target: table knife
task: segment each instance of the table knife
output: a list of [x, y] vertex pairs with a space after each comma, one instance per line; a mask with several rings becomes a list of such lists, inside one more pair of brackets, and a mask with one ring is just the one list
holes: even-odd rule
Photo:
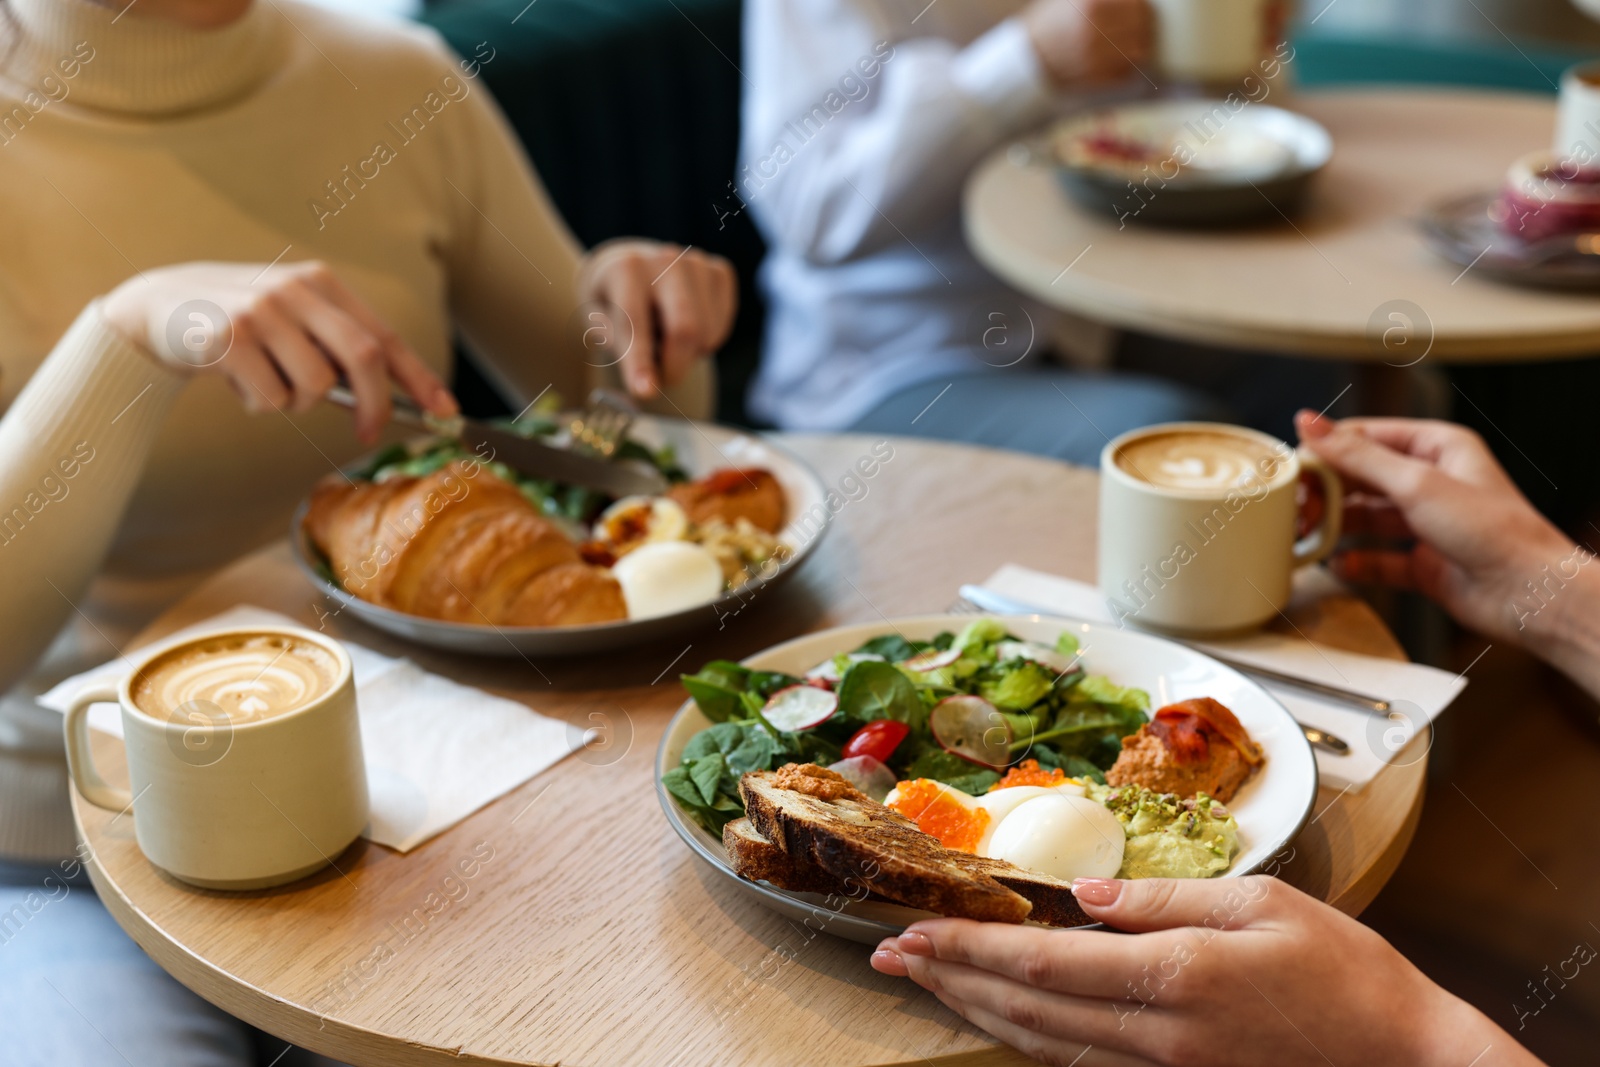
[[[1159, 635], [1197, 650], [1236, 670], [1274, 684], [1299, 689], [1335, 701], [1356, 707], [1369, 713], [1387, 717], [1392, 706], [1390, 701], [1250, 664], [1183, 640]], [[1013, 599], [976, 585], [962, 585], [959, 595], [985, 610], [1001, 613], [1037, 614], [1068, 618], [1061, 613]]]
[[[528, 476], [602, 491], [616, 497], [635, 495], [658, 495], [666, 490], [669, 483], [659, 471], [636, 460], [601, 460], [463, 417], [441, 418], [429, 415], [397, 400], [393, 404], [393, 422], [404, 427], [456, 438], [483, 460], [498, 460]], [[356, 401], [349, 389], [338, 385], [327, 393], [328, 401], [353, 410]]]

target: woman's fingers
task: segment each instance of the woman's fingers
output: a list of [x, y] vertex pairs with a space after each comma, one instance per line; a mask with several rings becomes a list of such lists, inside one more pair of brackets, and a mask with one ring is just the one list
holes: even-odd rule
[[304, 412], [315, 406], [337, 382], [334, 366], [298, 325], [271, 305], [267, 304], [253, 311], [248, 318], [250, 333], [258, 338], [274, 364], [280, 376], [288, 383], [291, 393], [290, 405], [293, 411]]
[[256, 413], [283, 409], [291, 400], [290, 390], [270, 359], [254, 338], [236, 327], [230, 348], [218, 365], [239, 394], [248, 411]]
[[354, 318], [310, 286], [291, 283], [281, 288], [286, 308], [341, 372], [356, 400], [355, 424], [358, 436], [365, 441], [374, 440], [392, 412], [391, 389], [388, 364], [381, 342]]
[[444, 383], [386, 322], [370, 308], [334, 273], [318, 262], [302, 276], [305, 283], [355, 320], [380, 344], [390, 375], [422, 409], [438, 416], [449, 417], [459, 413], [459, 405]]
[[612, 343], [622, 345], [621, 374], [627, 389], [638, 398], [649, 398], [656, 393], [658, 385], [656, 366], [655, 319], [652, 307], [650, 277], [641, 256], [620, 255], [605, 272], [600, 294], [603, 302], [610, 305], [604, 310], [610, 322]]
[[661, 328], [660, 368], [664, 384], [671, 385], [679, 381], [706, 351], [711, 313], [700, 264], [688, 261], [692, 252], [685, 250], [676, 262], [668, 261], [653, 284], [655, 309]]
[[908, 955], [903, 958], [911, 979], [931, 991], [994, 1014], [1021, 1029], [1048, 1037], [1097, 1045], [1126, 1046], [1127, 1028], [1138, 1019], [1142, 1004], [1125, 996], [1116, 998], [1084, 998], [1042, 989], [964, 964]]
[[903, 934], [884, 943], [904, 957], [933, 957], [949, 962], [966, 964], [1033, 986], [1081, 996], [1116, 997], [1126, 994], [1124, 973], [1138, 969], [1129, 965], [1138, 951], [1148, 955], [1157, 951], [1149, 943], [1098, 931], [1076, 931], [1045, 934], [1034, 928], [961, 919], [938, 919], [915, 923]]

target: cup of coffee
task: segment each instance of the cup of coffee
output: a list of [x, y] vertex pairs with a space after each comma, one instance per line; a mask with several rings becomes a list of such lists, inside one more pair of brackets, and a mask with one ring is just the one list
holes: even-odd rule
[[[1279, 613], [1289, 600], [1293, 571], [1328, 556], [1339, 537], [1342, 491], [1338, 476], [1314, 455], [1296, 450], [1269, 435], [1232, 425], [1194, 422], [1156, 425], [1118, 436], [1102, 450], [1099, 528], [1099, 585], [1117, 622], [1190, 635], [1230, 633], [1256, 627]], [[1315, 530], [1297, 542], [1297, 488], [1302, 470], [1314, 472], [1323, 482], [1324, 510]]]
[[1556, 126], [1552, 148], [1556, 161], [1571, 170], [1582, 171], [1600, 168], [1600, 61], [1586, 61], [1568, 68], [1561, 77]]
[[[368, 795], [351, 661], [335, 640], [296, 628], [250, 627], [202, 636], [144, 655], [120, 684], [94, 687], [76, 697], [64, 724], [71, 777], [84, 799], [105, 809], [132, 813], [137, 842], [151, 862], [181, 880], [206, 888], [255, 889], [289, 882], [322, 868], [354, 841], [368, 821]], [[93, 702], [119, 702], [132, 790], [109, 787], [95, 768], [90, 751], [87, 714]]]
[[1243, 78], [1255, 69], [1264, 51], [1265, 14], [1268, 0], [1151, 0], [1157, 19], [1156, 53], [1159, 66], [1167, 75], [1187, 81], [1206, 83], [1232, 82]]

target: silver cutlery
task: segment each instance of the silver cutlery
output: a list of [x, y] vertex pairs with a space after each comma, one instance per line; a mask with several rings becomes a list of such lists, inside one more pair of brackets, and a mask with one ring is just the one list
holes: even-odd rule
[[[461, 417], [445, 418], [431, 416], [397, 399], [393, 403], [393, 422], [404, 427], [458, 439], [483, 460], [498, 460], [526, 475], [559, 483], [596, 489], [617, 497], [661, 494], [669, 486], [664, 476], [653, 467], [633, 460], [613, 460], [571, 449], [556, 447], [539, 440]], [[335, 386], [325, 397], [338, 406], [355, 409], [355, 397], [345, 386]], [[619, 431], [612, 445], [612, 452], [622, 436]]]

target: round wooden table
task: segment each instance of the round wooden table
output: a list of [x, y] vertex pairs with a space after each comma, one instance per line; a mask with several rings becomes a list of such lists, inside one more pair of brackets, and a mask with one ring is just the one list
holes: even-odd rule
[[[723, 628], [615, 656], [538, 663], [445, 656], [402, 644], [342, 616], [331, 621], [339, 637], [415, 660], [428, 668], [585, 726], [603, 715], [618, 742], [604, 755], [570, 757], [406, 856], [360, 841], [321, 874], [273, 891], [226, 893], [192, 889], [155, 870], [139, 853], [130, 820], [73, 798], [78, 829], [93, 851], [90, 876], [112, 915], [161, 966], [217, 1006], [288, 1041], [358, 1065], [486, 1064], [807, 1066], [910, 1064], [1007, 1064], [1031, 1062], [976, 1030], [911, 984], [872, 971], [866, 947], [816, 933], [754, 904], [702, 865], [670, 830], [658, 806], [651, 766], [662, 730], [684, 697], [675, 674], [715, 657], [739, 658], [801, 631], [945, 608], [960, 583], [980, 581], [1008, 561], [1088, 580], [1094, 569], [1096, 474], [1048, 460], [963, 446], [893, 439], [893, 456], [842, 511], [814, 560], [786, 587], [754, 601]], [[1426, 758], [1382, 772], [1360, 796], [1322, 792], [1316, 817], [1297, 840], [1282, 877], [1349, 912], [1360, 912], [1393, 873], [1420, 816]], [[322, 603], [281, 544], [240, 560], [172, 609], [141, 637], [147, 641], [240, 603], [258, 604], [315, 624]], [[1295, 623], [1326, 644], [1396, 658], [1401, 651], [1376, 616], [1353, 596], [1291, 607]], [[873, 438], [784, 437], [831, 485], [852, 470]], [[114, 783], [127, 780], [120, 742], [95, 734], [95, 760]]]
[[[1068, 201], [1044, 153], [1001, 150], [978, 168], [965, 190], [964, 222], [969, 243], [980, 260], [1011, 285], [1042, 302], [1105, 323], [1186, 341], [1294, 355], [1334, 357], [1400, 366], [1422, 356], [1439, 361], [1505, 361], [1588, 355], [1600, 351], [1600, 302], [1590, 294], [1552, 292], [1501, 285], [1435, 256], [1425, 245], [1416, 221], [1430, 205], [1451, 196], [1498, 189], [1513, 159], [1549, 145], [1555, 105], [1549, 97], [1519, 94], [1386, 88], [1298, 94], [1281, 102], [1323, 124], [1333, 136], [1334, 154], [1302, 215], [1259, 228], [1215, 231], [1162, 229], [1090, 215]], [[1381, 338], [1395, 325], [1412, 332], [1389, 336], [1407, 343], [1385, 347]]]

